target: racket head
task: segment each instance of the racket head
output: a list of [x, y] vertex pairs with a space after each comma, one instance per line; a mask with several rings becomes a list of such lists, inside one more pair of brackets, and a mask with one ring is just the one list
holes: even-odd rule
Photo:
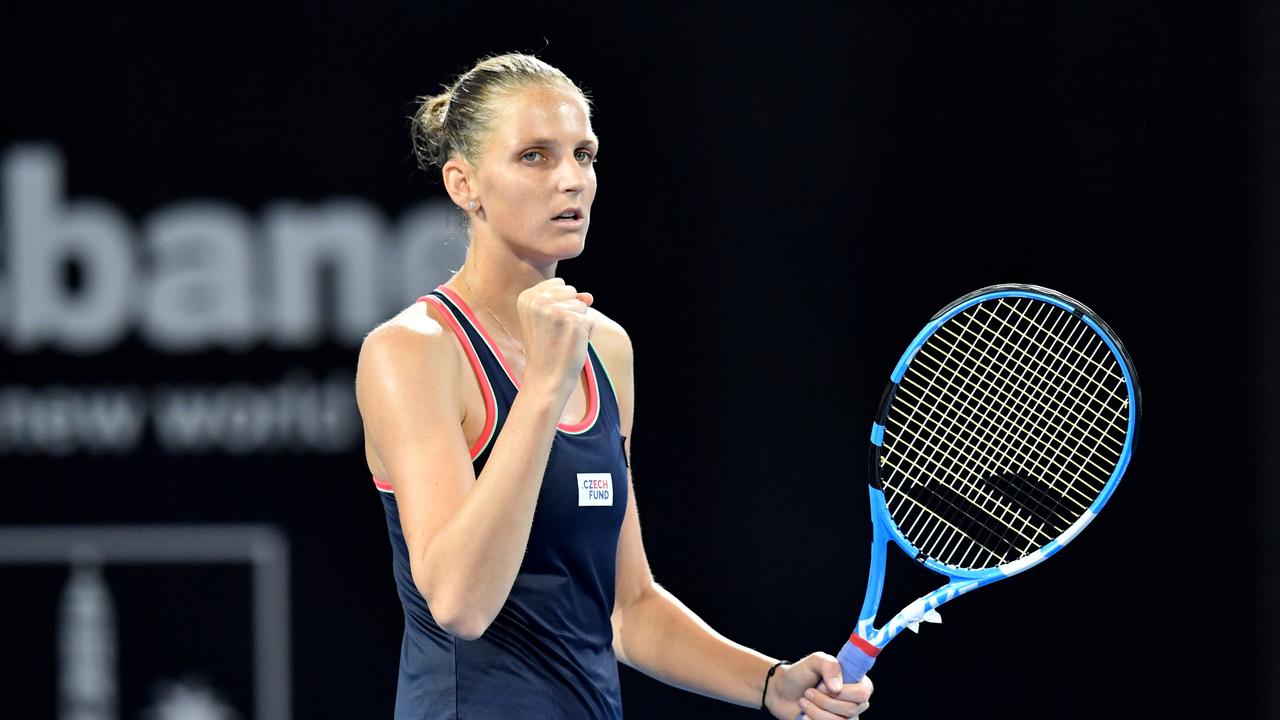
[[1083, 304], [1059, 292], [1034, 285], [1002, 284], [970, 292], [939, 311], [912, 341], [893, 370], [872, 427], [869, 477], [873, 520], [877, 535], [885, 535], [920, 564], [955, 581], [976, 581], [975, 587], [1024, 571], [1050, 557], [1073, 539], [1106, 505], [1132, 459], [1141, 413], [1141, 394], [1134, 365], [1121, 341], [1101, 318]]

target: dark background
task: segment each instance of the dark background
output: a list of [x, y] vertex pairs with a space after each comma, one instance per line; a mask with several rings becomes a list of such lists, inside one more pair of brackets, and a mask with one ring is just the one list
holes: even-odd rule
[[[629, 331], [636, 349], [635, 485], [655, 577], [726, 636], [780, 658], [839, 649], [857, 617], [866, 575], [865, 449], [870, 417], [897, 355], [927, 318], [954, 297], [986, 284], [1023, 281], [1055, 288], [1088, 303], [1124, 338], [1144, 384], [1145, 424], [1135, 461], [1107, 510], [1082, 539], [1047, 566], [948, 605], [945, 624], [897, 640], [876, 665], [873, 718], [1280, 717], [1276, 574], [1275, 407], [1277, 220], [1277, 12], [1249, 3], [1027, 3], [796, 5], [757, 11], [738, 3], [685, 7], [568, 5], [509, 10], [467, 3], [79, 6], [9, 9], [0, 34], [6, 90], [0, 141], [56, 145], [66, 163], [67, 197], [104, 197], [133, 220], [187, 197], [220, 197], [254, 216], [268, 200], [361, 196], [391, 218], [442, 189], [412, 165], [406, 118], [413, 104], [489, 52], [533, 51], [588, 88], [596, 105], [599, 186], [586, 253], [559, 270]], [[356, 444], [339, 453], [167, 454], [149, 442], [125, 455], [0, 454], [3, 524], [253, 522], [279, 526], [291, 548], [293, 703], [295, 718], [390, 717], [402, 627], [381, 507]], [[353, 373], [357, 347], [330, 340], [293, 353], [262, 346], [168, 357], [130, 339], [100, 354], [71, 357], [50, 349], [0, 354], [7, 386], [269, 379], [291, 367]], [[5, 716], [54, 717], [56, 655], [50, 627], [58, 588], [46, 570], [0, 571], [0, 606], [11, 619], [3, 640]], [[629, 717], [748, 717], [752, 712], [686, 694], [624, 669], [624, 702]], [[135, 629], [128, 604], [139, 586], [189, 605], [215, 574], [175, 581], [108, 569], [125, 634], [168, 633], [173, 621]], [[198, 669], [250, 718], [242, 636], [230, 637]], [[120, 717], [137, 717], [144, 702], [125, 653]], [[233, 596], [203, 621], [242, 633]], [[889, 586], [911, 569], [891, 563]]]

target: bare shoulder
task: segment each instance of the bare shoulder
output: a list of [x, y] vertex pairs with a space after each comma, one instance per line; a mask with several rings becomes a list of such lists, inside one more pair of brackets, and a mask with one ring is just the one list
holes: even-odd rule
[[592, 331], [591, 342], [604, 365], [618, 402], [622, 435], [630, 437], [634, 407], [634, 369], [633, 349], [629, 336], [620, 324], [592, 308], [587, 311], [595, 315], [596, 321]]
[[630, 338], [622, 325], [595, 309], [591, 307], [588, 312], [596, 321], [592, 331], [591, 341], [601, 359], [612, 372], [614, 368], [625, 370], [628, 376], [633, 362], [633, 351]]
[[418, 302], [406, 308], [368, 333], [362, 343], [357, 363], [356, 380], [358, 400], [376, 390], [396, 392], [409, 389], [405, 385], [452, 378], [456, 370], [456, 357], [452, 345], [451, 332], [433, 315], [428, 303]]

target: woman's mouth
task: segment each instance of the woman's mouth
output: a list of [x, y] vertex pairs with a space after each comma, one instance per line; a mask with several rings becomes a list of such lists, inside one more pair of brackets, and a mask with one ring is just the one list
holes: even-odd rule
[[551, 218], [552, 222], [559, 224], [569, 229], [575, 229], [581, 227], [584, 223], [585, 219], [584, 214], [580, 208], [568, 208], [559, 213]]

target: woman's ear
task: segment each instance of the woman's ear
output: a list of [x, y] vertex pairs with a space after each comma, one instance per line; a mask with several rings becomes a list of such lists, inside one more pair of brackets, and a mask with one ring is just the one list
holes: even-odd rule
[[474, 200], [474, 188], [471, 180], [472, 168], [465, 160], [460, 160], [455, 158], [446, 162], [442, 169], [442, 177], [445, 188], [454, 204], [460, 208], [467, 209], [468, 203]]

